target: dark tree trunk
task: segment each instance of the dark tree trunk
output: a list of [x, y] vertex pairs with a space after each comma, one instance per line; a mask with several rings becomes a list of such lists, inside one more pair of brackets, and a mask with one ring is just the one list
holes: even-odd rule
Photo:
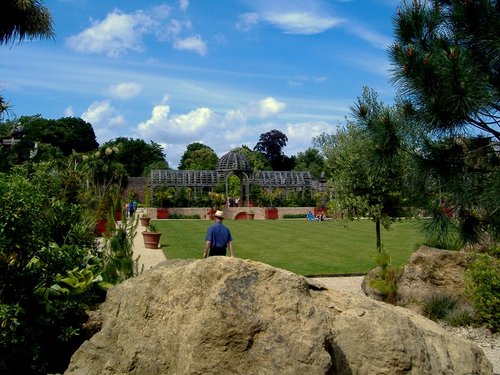
[[376, 219], [376, 223], [375, 221], [376, 227], [376, 243], [377, 251], [380, 252], [381, 250], [381, 241], [380, 224], [380, 219]]

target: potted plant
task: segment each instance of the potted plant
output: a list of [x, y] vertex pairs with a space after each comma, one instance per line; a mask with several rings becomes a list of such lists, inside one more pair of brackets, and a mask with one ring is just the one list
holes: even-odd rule
[[157, 219], [168, 219], [169, 213], [168, 207], [172, 207], [173, 202], [175, 195], [175, 189], [171, 188], [167, 188], [165, 189], [161, 189], [155, 190], [154, 195], [155, 202], [158, 204], [157, 213]]
[[141, 215], [140, 219], [141, 225], [144, 227], [148, 227], [150, 224], [150, 220], [152, 219], [148, 216], [147, 212], [145, 212]]
[[274, 200], [282, 195], [282, 189], [265, 189], [262, 193], [262, 197], [267, 203], [268, 201], [269, 205], [265, 210], [265, 218], [267, 219], [274, 220], [278, 219], [278, 208], [273, 205]]
[[146, 230], [142, 232], [145, 248], [153, 249], [157, 249], [159, 248], [159, 244], [160, 238], [162, 234], [161, 232], [158, 232], [156, 225], [153, 223], [149, 223], [149, 224], [146, 228]]
[[110, 194], [111, 193], [107, 192], [99, 199], [96, 212], [96, 233], [100, 236], [104, 235], [107, 231], [108, 221], [109, 216], [110, 218], [110, 213], [112, 209], [112, 199]]

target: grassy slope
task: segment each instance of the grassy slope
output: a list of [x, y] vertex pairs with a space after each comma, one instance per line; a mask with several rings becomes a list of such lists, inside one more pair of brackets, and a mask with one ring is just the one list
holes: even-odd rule
[[[237, 257], [259, 261], [300, 274], [309, 275], [349, 273], [364, 273], [375, 267], [375, 223], [366, 220], [351, 222], [332, 221], [322, 222], [309, 222], [305, 220], [244, 220], [238, 221], [226, 220], [225, 224], [232, 232]], [[183, 258], [201, 258], [206, 229], [213, 223], [205, 220], [166, 220], [157, 222], [159, 228], [163, 233], [161, 244], [168, 259]], [[390, 251], [393, 265], [403, 265], [423, 238], [418, 221], [404, 221], [395, 223], [390, 231], [382, 230], [382, 241], [384, 248]]]

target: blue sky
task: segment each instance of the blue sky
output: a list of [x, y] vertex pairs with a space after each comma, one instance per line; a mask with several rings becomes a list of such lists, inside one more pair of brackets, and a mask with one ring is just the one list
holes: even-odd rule
[[384, 102], [391, 103], [395, 95], [390, 79], [390, 63], [386, 50], [393, 40], [392, 18], [400, 2], [395, 0], [173, 0], [164, 2], [115, 0], [48, 0], [43, 3], [52, 11], [56, 40], [36, 40], [0, 47], [0, 90], [5, 99], [11, 102], [14, 116], [41, 114], [44, 118], [80, 117], [92, 124], [99, 144], [120, 136], [151, 140], [162, 145], [171, 167], [176, 168], [187, 144], [201, 142], [212, 147], [220, 157], [232, 148], [245, 144], [253, 149], [261, 134], [275, 128], [284, 132], [289, 140], [284, 154], [293, 155], [310, 147], [312, 138], [324, 132], [333, 133], [349, 114], [349, 108], [361, 93], [363, 85], [375, 89]]

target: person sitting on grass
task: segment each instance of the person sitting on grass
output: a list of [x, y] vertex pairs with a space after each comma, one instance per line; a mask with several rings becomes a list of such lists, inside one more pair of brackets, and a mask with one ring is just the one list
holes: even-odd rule
[[310, 221], [315, 221], [315, 219], [312, 211], [309, 211], [307, 214], [306, 219]]

